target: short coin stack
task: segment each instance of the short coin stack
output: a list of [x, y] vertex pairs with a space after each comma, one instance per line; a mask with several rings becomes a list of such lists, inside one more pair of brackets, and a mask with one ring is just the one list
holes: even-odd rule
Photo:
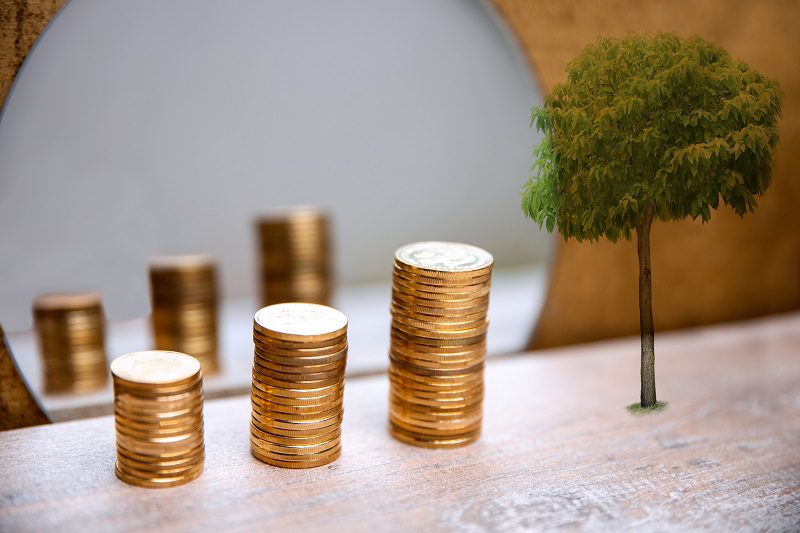
[[33, 312], [40, 349], [44, 364], [45, 389], [48, 393], [85, 392], [104, 387], [108, 379], [108, 371], [105, 347], [105, 334], [104, 315], [100, 295], [95, 293], [77, 293], [73, 294], [53, 294], [40, 296], [33, 302]]
[[331, 295], [331, 256], [328, 218], [324, 213], [308, 208], [299, 208], [286, 212], [263, 217], [258, 222], [261, 265], [261, 285], [263, 306], [287, 302], [304, 302], [328, 305]]
[[202, 472], [204, 460], [203, 419], [202, 413], [203, 397], [201, 365], [198, 360], [186, 354], [166, 351], [146, 351], [130, 353], [115, 359], [111, 365], [114, 387], [114, 411], [117, 447], [116, 474], [121, 480], [134, 485], [146, 487], [168, 487], [182, 484], [197, 478]]
[[309, 468], [327, 464], [338, 458], [341, 452], [340, 437], [343, 412], [344, 377], [347, 352], [347, 318], [340, 311], [322, 305], [301, 303], [285, 303], [266, 307], [257, 312], [254, 319], [254, 338], [255, 350], [251, 394], [252, 412], [250, 441], [252, 454], [260, 460], [271, 465], [289, 468]]
[[390, 433], [401, 441], [418, 446], [440, 448], [461, 446], [479, 439], [482, 418], [483, 376], [488, 325], [487, 317], [493, 258], [487, 251], [470, 245], [446, 242], [419, 242], [402, 247], [396, 253], [393, 273], [390, 363]]
[[218, 370], [218, 300], [216, 276], [216, 265], [211, 257], [203, 255], [179, 255], [158, 257], [151, 260], [149, 269], [152, 309], [152, 328], [156, 349], [174, 351], [191, 354], [199, 360], [206, 374], [212, 374]]

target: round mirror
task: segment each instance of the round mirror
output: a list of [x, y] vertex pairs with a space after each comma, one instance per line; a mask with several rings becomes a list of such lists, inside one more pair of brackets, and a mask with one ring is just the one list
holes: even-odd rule
[[335, 278], [334, 304], [348, 314], [350, 325], [350, 373], [373, 372], [387, 367], [389, 281], [394, 250], [407, 242], [438, 239], [468, 242], [491, 251], [496, 261], [491, 307], [490, 354], [522, 349], [531, 330], [544, 290], [543, 268], [549, 252], [549, 239], [521, 215], [518, 195], [529, 173], [535, 134], [529, 127], [529, 109], [542, 99], [521, 54], [489, 6], [476, 2], [233, 2], [71, 2], [59, 13], [27, 59], [6, 102], [0, 128], [0, 317], [19, 365], [35, 393], [56, 420], [106, 410], [111, 394], [109, 386], [84, 394], [43, 394], [43, 365], [33, 328], [31, 302], [43, 292], [99, 291], [107, 320], [106, 345], [108, 358], [153, 346], [149, 329], [148, 260], [165, 253], [204, 253], [216, 258], [222, 295], [220, 302], [220, 372], [205, 381], [208, 396], [246, 390], [250, 379], [252, 315], [258, 304], [257, 251], [254, 220], [279, 205], [318, 205], [330, 215]]

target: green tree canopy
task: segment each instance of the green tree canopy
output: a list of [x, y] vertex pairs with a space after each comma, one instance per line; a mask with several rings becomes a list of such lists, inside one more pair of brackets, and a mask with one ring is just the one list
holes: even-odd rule
[[741, 62], [733, 61], [725, 50], [696, 37], [683, 39], [672, 33], [599, 39], [568, 65], [568, 81], [555, 87], [542, 108], [532, 110], [532, 124], [545, 134], [542, 143], [534, 149], [534, 174], [524, 188], [522, 204], [524, 213], [551, 232], [556, 225], [564, 237], [594, 240], [604, 236], [614, 241], [621, 237], [629, 238], [646, 209], [662, 220], [690, 217], [708, 221], [711, 209], [723, 202], [741, 216], [756, 206], [755, 196], [764, 192], [770, 182], [772, 153], [778, 141], [777, 121], [781, 111], [781, 96], [778, 84]]

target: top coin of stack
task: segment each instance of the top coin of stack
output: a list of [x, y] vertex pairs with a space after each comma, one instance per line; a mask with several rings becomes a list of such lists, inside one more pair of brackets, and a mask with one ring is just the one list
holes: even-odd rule
[[71, 392], [83, 392], [102, 388], [107, 382], [108, 373], [105, 346], [105, 330], [103, 310], [100, 295], [96, 293], [77, 293], [73, 294], [51, 294], [38, 297], [33, 302], [34, 319], [44, 366], [45, 390], [50, 393]]
[[347, 349], [347, 320], [344, 314], [332, 308], [316, 304], [298, 303], [284, 303], [263, 308], [254, 316], [254, 333], [255, 352], [251, 393], [252, 412], [251, 427], [251, 451], [256, 458], [271, 465], [289, 468], [307, 468], [326, 465], [338, 458], [341, 452], [340, 438], [343, 415], [342, 406]]
[[134, 485], [153, 488], [179, 485], [195, 479], [201, 474], [204, 461], [204, 450], [202, 409], [203, 399], [201, 366], [198, 360], [186, 354], [164, 351], [145, 351], [127, 354], [114, 360], [111, 365], [114, 387], [114, 411], [117, 449], [116, 474], [121, 480]]
[[151, 260], [149, 271], [152, 307], [151, 318], [155, 347], [160, 350], [168, 350], [191, 354], [199, 360], [206, 374], [212, 374], [218, 370], [218, 333], [216, 265], [211, 257], [203, 255], [159, 256]]
[[288, 212], [262, 217], [258, 222], [259, 242], [260, 246], [262, 302], [264, 306], [286, 302], [304, 302], [328, 305], [331, 294], [331, 257], [329, 229], [329, 221], [326, 214], [311, 208], [297, 208]]
[[483, 378], [488, 322], [487, 317], [493, 258], [486, 250], [465, 244], [445, 242], [421, 242], [404, 246], [395, 253], [391, 307], [392, 317], [390, 357], [390, 432], [398, 439], [417, 446], [441, 448], [465, 445], [479, 439], [482, 418]]

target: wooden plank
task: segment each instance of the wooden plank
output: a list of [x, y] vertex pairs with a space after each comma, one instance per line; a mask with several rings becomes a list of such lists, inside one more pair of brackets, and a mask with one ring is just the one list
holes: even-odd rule
[[20, 373], [13, 356], [8, 346], [2, 326], [0, 324], [0, 431], [50, 423], [50, 421], [41, 408], [28, 387], [24, 378]]
[[348, 380], [342, 458], [330, 466], [306, 471], [284, 470], [261, 464], [249, 455], [247, 437], [248, 397], [240, 397], [206, 403], [207, 453], [206, 472], [195, 482], [174, 489], [150, 490], [131, 487], [116, 480], [113, 471], [114, 448], [112, 419], [105, 417], [0, 433], [0, 530], [217, 530], [221, 529], [420, 530], [504, 530], [565, 528], [599, 530], [640, 529], [797, 530], [800, 515], [800, 313], [757, 322], [660, 336], [657, 340], [659, 394], [670, 403], [666, 411], [655, 415], [631, 416], [624, 407], [638, 396], [638, 341], [634, 339], [542, 352], [541, 356], [497, 359], [488, 365], [484, 436], [477, 444], [457, 450], [419, 450], [391, 440], [386, 431], [387, 383], [385, 376]]

